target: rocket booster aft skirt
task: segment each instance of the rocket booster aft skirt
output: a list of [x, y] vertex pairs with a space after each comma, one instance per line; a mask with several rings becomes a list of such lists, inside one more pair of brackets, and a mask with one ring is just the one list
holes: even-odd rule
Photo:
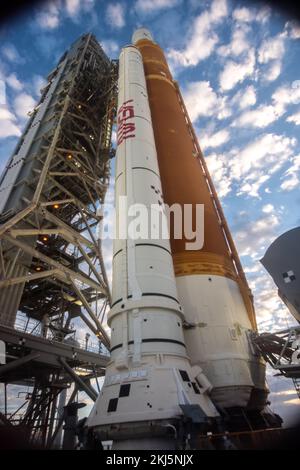
[[[136, 240], [125, 233], [125, 237], [115, 238], [113, 252], [113, 272], [112, 307], [108, 317], [108, 323], [111, 328], [111, 360], [107, 368], [103, 388], [88, 420], [88, 426], [96, 429], [103, 436], [119, 439], [127, 423], [131, 423], [131, 428], [138, 435], [140, 427], [147, 428], [147, 423], [159, 423], [163, 421], [177, 419], [182, 413], [180, 405], [198, 405], [207, 417], [216, 417], [218, 413], [204, 390], [205, 379], [199, 366], [192, 367], [187, 357], [183, 329], [183, 315], [178, 296], [169, 240], [160, 238], [154, 240], [149, 237]], [[164, 214], [163, 205], [158, 204], [162, 193], [157, 157], [142, 58], [137, 48], [130, 46], [122, 49], [119, 64], [118, 120], [115, 187], [117, 236], [120, 229], [128, 229], [128, 218], [119, 226], [120, 212], [126, 212], [121, 202], [124, 196], [127, 200], [127, 210], [137, 203], [149, 209], [151, 205], [158, 206], [163, 218]], [[112, 426], [118, 423], [119, 435], [113, 434]]]

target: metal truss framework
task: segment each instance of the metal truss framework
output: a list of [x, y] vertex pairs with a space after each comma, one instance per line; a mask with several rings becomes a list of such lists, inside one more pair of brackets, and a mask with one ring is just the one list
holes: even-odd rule
[[[84, 37], [74, 56], [60, 63], [60, 68], [64, 68], [58, 89], [48, 108], [49, 117], [43, 118], [48, 124], [39, 136], [39, 155], [29, 156], [38, 163], [27, 180], [22, 182], [30, 191], [32, 198], [23, 197], [18, 212], [14, 214], [10, 211], [2, 214], [0, 230], [0, 255], [1, 275], [0, 288], [3, 296], [10, 294], [8, 288], [21, 285], [23, 290], [18, 308], [28, 316], [43, 321], [42, 317], [52, 320], [49, 326], [68, 330], [71, 318], [79, 315], [91, 330], [109, 347], [109, 340], [102, 326], [102, 319], [106, 304], [110, 302], [110, 294], [101, 251], [101, 245], [94, 228], [102, 221], [101, 208], [109, 181], [109, 160], [112, 155], [110, 147], [112, 126], [115, 112], [115, 91], [116, 67], [106, 57], [95, 39], [91, 35]], [[14, 315], [6, 320], [3, 312], [0, 322], [8, 324], [14, 323]], [[50, 76], [50, 80], [41, 99], [41, 103], [53, 78], [58, 72], [57, 68]], [[69, 314], [64, 326], [62, 316], [67, 310]]]
[[288, 329], [272, 333], [263, 333], [259, 335], [253, 335], [253, 342], [266, 361], [271, 365], [273, 369], [280, 371], [281, 375], [282, 375], [293, 380], [295, 388], [299, 398], [300, 398], [300, 326], [296, 326]]
[[[50, 447], [56, 444], [56, 438], [62, 427], [63, 417], [59, 412], [59, 404], [61, 400], [61, 394], [64, 394], [63, 404], [65, 404], [66, 392], [74, 382], [74, 387], [68, 402], [72, 403], [78, 391], [84, 391], [93, 402], [98, 396], [91, 384], [91, 379], [95, 379], [99, 393], [97, 377], [104, 375], [106, 366], [110, 357], [102, 353], [80, 348], [75, 344], [71, 345], [61, 341], [50, 341], [45, 338], [9, 328], [2, 325], [0, 329], [1, 338], [7, 344], [7, 355], [10, 359], [6, 365], [0, 366], [0, 381], [4, 383], [5, 396], [3, 401], [4, 405], [2, 413], [7, 424], [15, 426], [26, 432], [29, 444], [37, 443], [43, 447]], [[13, 383], [21, 384], [26, 387], [21, 394], [25, 395], [23, 403], [11, 412], [7, 407], [7, 385]], [[28, 387], [33, 388], [30, 393]]]
[[[103, 326], [103, 320], [110, 301], [110, 293], [102, 253], [100, 237], [97, 231], [103, 217], [101, 209], [109, 182], [110, 170], [110, 160], [114, 155], [111, 145], [112, 127], [116, 110], [117, 63], [109, 60], [94, 37], [90, 34], [81, 37], [61, 59], [57, 67], [48, 77], [48, 83], [43, 89], [40, 101], [31, 114], [30, 120], [0, 181], [0, 197], [2, 204], [0, 218], [0, 339], [6, 327], [14, 329], [17, 312], [23, 312], [29, 318], [39, 322], [43, 339], [62, 343], [74, 330], [71, 323], [75, 317], [81, 318], [89, 330], [96, 335], [105, 348], [109, 350], [109, 338]], [[103, 367], [96, 371], [91, 370], [93, 363], [83, 359], [69, 362], [68, 356], [57, 356], [55, 368], [48, 364], [43, 374], [40, 363], [33, 391], [25, 413], [22, 418], [22, 424], [30, 427], [33, 434], [38, 434], [44, 445], [51, 443], [56, 405], [59, 393], [74, 381], [77, 389], [84, 389], [95, 400], [96, 394], [85, 384], [89, 379], [105, 372]], [[16, 361], [31, 353], [31, 349], [15, 348], [12, 341], [9, 345], [13, 348], [16, 377], [21, 372]], [[72, 368], [82, 366], [85, 370], [84, 381], [75, 373]], [[14, 382], [13, 373], [9, 378], [4, 378], [5, 383]], [[35, 356], [29, 360], [39, 361]]]

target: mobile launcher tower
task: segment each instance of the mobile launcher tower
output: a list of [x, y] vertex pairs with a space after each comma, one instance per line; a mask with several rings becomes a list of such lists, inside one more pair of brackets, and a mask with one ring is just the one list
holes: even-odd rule
[[116, 158], [115, 192], [117, 216], [121, 209], [121, 196], [127, 196], [127, 205], [142, 204], [148, 208], [159, 205], [162, 218], [165, 214], [164, 202], [167, 206], [193, 204], [193, 216], [197, 204], [204, 204], [204, 245], [201, 249], [187, 250], [187, 238], [175, 239], [172, 219], [170, 226], [170, 239], [116, 239], [114, 243], [112, 305], [107, 319], [111, 330], [111, 358], [106, 370], [105, 382], [87, 422], [88, 429], [102, 440], [113, 439], [115, 449], [174, 449], [192, 435], [191, 447], [197, 447], [197, 436], [207, 432], [234, 431], [261, 429], [280, 424], [265, 409], [268, 391], [265, 384], [265, 363], [252, 345], [251, 334], [257, 330], [252, 296], [217, 196], [177, 84], [173, 79], [163, 52], [146, 29], [138, 29], [133, 36], [133, 45], [123, 48], [119, 59], [118, 106], [118, 142]]
[[[0, 381], [4, 386], [4, 397], [0, 411], [0, 426], [5, 425], [10, 432], [24, 431], [28, 443], [46, 447], [59, 445], [63, 421], [62, 414], [63, 406], [75, 402], [78, 391], [84, 390], [93, 401], [97, 395], [89, 380], [103, 374], [108, 360], [109, 339], [102, 324], [102, 318], [110, 301], [109, 288], [103, 262], [101, 247], [96, 228], [102, 219], [102, 206], [110, 177], [111, 140], [112, 126], [115, 114], [117, 64], [108, 59], [96, 39], [89, 33], [79, 38], [62, 57], [48, 77], [39, 102], [31, 112], [29, 121], [0, 179]], [[86, 326], [88, 335], [94, 334], [98, 339], [95, 351], [73, 339], [81, 319]], [[25, 387], [24, 402], [19, 408], [20, 401], [6, 399], [15, 384]], [[73, 390], [66, 401], [67, 391], [72, 384]], [[19, 403], [13, 410], [12, 403]]]

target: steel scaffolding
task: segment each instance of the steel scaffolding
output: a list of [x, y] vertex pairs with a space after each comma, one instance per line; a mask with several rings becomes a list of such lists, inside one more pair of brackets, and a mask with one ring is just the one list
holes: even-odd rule
[[265, 361], [269, 363], [274, 370], [278, 370], [282, 376], [292, 379], [298, 396], [300, 399], [300, 326], [295, 326], [287, 329], [271, 333], [254, 334], [252, 340], [259, 352], [264, 357]]
[[[75, 382], [75, 389], [84, 389], [93, 400], [97, 395], [88, 383], [91, 378], [103, 375], [108, 358], [109, 338], [103, 325], [106, 309], [110, 303], [110, 291], [103, 260], [100, 237], [97, 229], [103, 217], [101, 210], [109, 182], [110, 160], [115, 154], [111, 146], [112, 129], [116, 108], [117, 63], [109, 60], [94, 37], [90, 34], [80, 37], [61, 58], [56, 68], [50, 73], [39, 102], [32, 112], [25, 130], [0, 180], [0, 337], [6, 344], [6, 364], [0, 367], [0, 380], [4, 383], [31, 383], [33, 390], [24, 413], [18, 422], [30, 429], [32, 438], [38, 438], [42, 445], [50, 445], [55, 429], [54, 423], [57, 418], [57, 402], [60, 392]], [[75, 323], [80, 318], [99, 341], [99, 354], [82, 349], [72, 336], [76, 329]], [[16, 320], [21, 313], [26, 314], [27, 324], [23, 331], [16, 328]], [[39, 334], [27, 328], [30, 321], [34, 321]], [[80, 375], [73, 371], [80, 368]]]

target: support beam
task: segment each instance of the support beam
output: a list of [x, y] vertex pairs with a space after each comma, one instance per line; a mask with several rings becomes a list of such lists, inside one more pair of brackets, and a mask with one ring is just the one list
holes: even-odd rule
[[108, 348], [110, 347], [110, 340], [106, 332], [96, 316], [92, 310], [90, 306], [82, 292], [78, 289], [73, 279], [71, 277], [70, 279], [71, 281], [74, 289], [77, 294], [82, 302], [84, 306], [95, 323], [97, 328], [99, 331], [101, 333], [104, 345]]
[[[57, 188], [58, 188], [64, 193], [70, 196], [70, 200], [66, 199], [66, 201], [68, 201], [72, 202], [81, 208], [82, 207], [91, 217], [95, 217], [95, 213], [90, 211], [87, 205], [85, 204], [76, 197], [72, 192], [67, 189], [62, 185], [54, 178], [49, 176], [49, 178]], [[59, 203], [59, 201], [55, 201], [52, 203], [52, 201], [51, 200], [51, 205], [56, 202]], [[45, 206], [50, 204], [45, 203], [43, 205]]]
[[87, 228], [92, 240], [93, 240], [94, 244], [96, 248], [96, 252], [98, 256], [99, 261], [103, 277], [105, 283], [107, 288], [107, 295], [109, 303], [110, 306], [111, 304], [111, 294], [109, 286], [109, 284], [104, 263], [102, 256], [101, 247], [101, 242], [97, 243], [97, 242], [86, 218], [85, 215], [82, 210], [80, 210], [82, 218], [84, 219]]
[[64, 359], [60, 357], [59, 360], [62, 365], [64, 368], [72, 378], [79, 388], [86, 392], [87, 395], [94, 401], [96, 401], [97, 397], [97, 393], [82, 380], [67, 363]]
[[[53, 214], [45, 209], [44, 210], [40, 212], [42, 216], [49, 221], [60, 227], [61, 231], [67, 233], [71, 233], [75, 240], [76, 239], [80, 240], [82, 244], [91, 248], [94, 248], [94, 244], [87, 238], [82, 235], [76, 230], [69, 225], [64, 222]], [[96, 215], [94, 218], [96, 219]]]
[[25, 282], [29, 282], [36, 279], [40, 279], [56, 275], [59, 275], [59, 270], [57, 269], [51, 269], [53, 270], [49, 270], [33, 274], [30, 274], [26, 276], [23, 276], [9, 279], [2, 281], [0, 281], [0, 289], [6, 287]]
[[80, 317], [83, 321], [94, 334], [99, 337], [99, 333], [95, 325], [90, 322], [89, 319], [87, 319], [85, 315], [81, 312], [80, 315]]
[[1, 366], [0, 369], [0, 376], [23, 365], [38, 358], [41, 354], [34, 352], [25, 356], [10, 362], [7, 364]]
[[63, 231], [56, 228], [57, 229], [45, 229], [41, 228], [39, 229], [14, 229], [10, 230], [10, 234], [14, 237], [23, 236], [27, 236], [46, 235], [60, 235]]
[[70, 203], [75, 203], [75, 199], [71, 198], [67, 199], [59, 199], [46, 202], [39, 203], [41, 207], [46, 207], [56, 205], [54, 204], [62, 205]]
[[[64, 390], [60, 393], [62, 394], [64, 393], [65, 395], [62, 399], [61, 395], [58, 399], [63, 401], [58, 405], [56, 421], [57, 419], [57, 422], [56, 427], [52, 435], [49, 435], [47, 444], [47, 448], [51, 448], [55, 449], [58, 442], [59, 445], [61, 442], [62, 428], [64, 420], [64, 414], [63, 410], [65, 405], [66, 393], [66, 389], [64, 392]], [[70, 397], [67, 404], [68, 405], [73, 402], [78, 391], [78, 388], [76, 384], [74, 384], [74, 387]]]
[[75, 272], [58, 262], [43, 254], [37, 250], [32, 248], [28, 245], [14, 238], [4, 234], [3, 238], [10, 242], [14, 245], [18, 247], [23, 249], [23, 251], [33, 256], [58, 269], [62, 271], [66, 274], [68, 274], [72, 276], [87, 285], [88, 285], [96, 290], [99, 290], [105, 294], [107, 294], [102, 287], [90, 278], [78, 272], [79, 271]]
[[93, 273], [100, 285], [105, 289], [106, 287], [99, 273], [91, 261], [89, 257], [86, 253], [84, 248], [78, 240], [77, 244], [80, 251], [90, 269]]
[[2, 235], [8, 230], [15, 225], [21, 220], [24, 218], [31, 212], [36, 208], [36, 204], [31, 203], [24, 209], [18, 213], [1, 226], [0, 227], [0, 236]]

